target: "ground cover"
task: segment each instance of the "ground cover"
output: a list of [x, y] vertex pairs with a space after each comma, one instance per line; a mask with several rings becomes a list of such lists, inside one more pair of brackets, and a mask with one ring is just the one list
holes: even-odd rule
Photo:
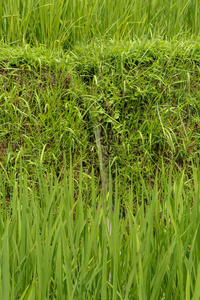
[[82, 151], [83, 165], [88, 174], [91, 173], [91, 165], [95, 166], [96, 175], [99, 175], [99, 160], [94, 131], [95, 127], [99, 126], [103, 157], [106, 167], [113, 166], [116, 161], [126, 183], [138, 178], [140, 172], [150, 180], [163, 163], [167, 166], [172, 160], [176, 171], [186, 167], [188, 176], [190, 172], [191, 161], [199, 152], [199, 46], [198, 41], [192, 41], [176, 43], [158, 40], [151, 42], [133, 42], [124, 44], [113, 41], [108, 44], [94, 43], [84, 47], [78, 46], [72, 51], [58, 53], [29, 47], [22, 49], [1, 47], [1, 137], [1, 159], [5, 168], [11, 168], [16, 165], [16, 159], [21, 150], [26, 162], [26, 168], [29, 174], [38, 157], [44, 152], [44, 167], [51, 168], [59, 174], [62, 168], [64, 150], [69, 160], [69, 150], [73, 149], [73, 157], [74, 165], [79, 164], [80, 156], [75, 154]]
[[[49, 50], [44, 47], [34, 48], [30, 46], [11, 48], [2, 43], [0, 50], [0, 109], [1, 223], [1, 290], [3, 299], [64, 299], [100, 299], [199, 299], [198, 281], [200, 276], [199, 261], [199, 137], [199, 76], [200, 48], [198, 39], [165, 41], [157, 38], [150, 40], [136, 40], [132, 42], [106, 41], [97, 40], [86, 45], [78, 44], [71, 50]], [[103, 162], [107, 185], [106, 196], [102, 186], [100, 155]], [[98, 148], [97, 128], [100, 136], [101, 155]]]

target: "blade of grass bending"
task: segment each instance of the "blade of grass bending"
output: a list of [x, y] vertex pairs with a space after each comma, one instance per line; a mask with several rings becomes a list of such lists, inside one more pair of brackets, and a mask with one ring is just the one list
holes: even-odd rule
[[[107, 174], [105, 170], [103, 153], [102, 151], [101, 138], [100, 129], [100, 125], [97, 119], [92, 115], [93, 111], [93, 107], [91, 106], [89, 110], [91, 119], [92, 120], [94, 132], [97, 149], [98, 157], [99, 157], [100, 171], [102, 182], [104, 196], [106, 196], [108, 187], [108, 178]], [[95, 98], [96, 91], [98, 84], [97, 78], [98, 77], [94, 76], [94, 96]]]
[[30, 285], [28, 285], [21, 296], [19, 300], [23, 300], [25, 297], [29, 288], [30, 288]]

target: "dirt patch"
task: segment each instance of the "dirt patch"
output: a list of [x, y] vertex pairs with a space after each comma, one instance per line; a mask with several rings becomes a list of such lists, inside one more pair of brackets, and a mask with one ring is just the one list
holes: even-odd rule
[[2, 162], [4, 156], [5, 156], [7, 149], [8, 146], [7, 143], [3, 142], [5, 143], [0, 143], [0, 162]]

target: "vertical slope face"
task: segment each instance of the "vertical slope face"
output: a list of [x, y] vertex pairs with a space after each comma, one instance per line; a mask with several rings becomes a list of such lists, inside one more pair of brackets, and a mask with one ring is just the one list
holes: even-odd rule
[[199, 62], [199, 48], [198, 43], [177, 41], [171, 43], [158, 40], [149, 42], [117, 43], [97, 43], [75, 47], [73, 52], [64, 53], [32, 48], [20, 49], [1, 48], [0, 79], [1, 83], [0, 98], [2, 124], [0, 130], [2, 138], [1, 143], [1, 159], [5, 165], [8, 157], [12, 156], [12, 166], [20, 150], [30, 164], [30, 173], [35, 162], [45, 146], [45, 157], [44, 164], [57, 170], [57, 174], [61, 171], [64, 151], [69, 155], [71, 148], [75, 165], [79, 160], [82, 152], [85, 171], [90, 173], [92, 165], [96, 167], [94, 172], [106, 174], [108, 165], [118, 164], [123, 180], [131, 180], [132, 175], [137, 182], [139, 175], [138, 167], [142, 167], [143, 175], [154, 179], [155, 170], [165, 164], [173, 161], [177, 170], [184, 167], [189, 168], [191, 157], [199, 153]]
[[101, 126], [101, 144], [105, 158], [112, 164], [116, 159], [118, 164], [127, 178], [137, 173], [138, 166], [142, 166], [144, 174], [153, 178], [157, 168], [161, 168], [163, 162], [167, 164], [172, 160], [175, 164], [177, 170], [186, 167], [192, 157], [199, 153], [198, 143], [199, 139], [199, 93], [198, 89], [199, 81], [199, 43], [178, 41], [170, 43], [158, 40], [145, 43], [122, 43], [112, 42], [105, 44], [98, 43], [84, 47], [76, 47], [74, 51], [77, 57], [74, 61], [75, 70], [79, 75], [86, 87], [88, 105], [95, 107], [95, 116]]

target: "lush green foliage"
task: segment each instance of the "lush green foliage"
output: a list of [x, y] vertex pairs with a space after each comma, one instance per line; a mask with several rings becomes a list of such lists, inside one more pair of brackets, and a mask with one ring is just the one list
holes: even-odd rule
[[199, 18], [200, 5], [198, 0], [161, 0], [114, 0], [110, 1], [106, 0], [84, 0], [80, 1], [72, 0], [40, 0], [36, 1], [30, 0], [25, 1], [19, 0], [1, 0], [0, 7], [0, 35], [5, 43], [18, 43], [27, 42], [35, 45], [44, 44], [56, 48], [58, 44], [68, 48], [77, 41], [85, 42], [97, 38], [113, 38], [127, 40], [137, 37], [155, 37], [160, 36], [169, 38], [175, 35], [183, 35], [190, 36], [193, 34], [197, 35], [200, 29]]
[[[199, 245], [200, 241], [199, 223], [200, 217], [199, 203], [200, 199], [199, 180], [200, 180], [199, 165], [193, 166], [193, 180], [185, 183], [184, 171], [172, 181], [173, 175], [172, 167], [167, 170], [163, 168], [163, 173], [156, 177], [153, 189], [146, 185], [142, 176], [137, 191], [133, 193], [131, 185], [128, 194], [128, 200], [122, 218], [120, 204], [123, 199], [118, 196], [118, 180], [115, 181], [115, 191], [113, 195], [111, 173], [109, 180], [109, 193], [105, 196], [99, 195], [94, 176], [90, 178], [91, 194], [83, 192], [83, 174], [80, 168], [78, 188], [75, 188], [74, 175], [71, 167], [68, 177], [66, 171], [62, 181], [52, 175], [42, 176], [42, 167], [40, 163], [37, 172], [37, 184], [28, 185], [26, 174], [21, 171], [17, 176], [13, 173], [11, 177], [12, 183], [9, 202], [6, 198], [6, 185], [5, 174], [1, 173], [1, 201], [0, 232], [1, 236], [0, 243], [1, 250], [0, 263], [2, 299], [142, 299], [199, 299], [200, 295], [199, 283], [200, 271], [199, 263], [200, 255]], [[64, 163], [64, 171], [68, 167]], [[114, 202], [114, 211], [111, 209]]]
[[153, 299], [200, 299], [200, 249], [199, 221], [200, 217], [199, 163], [200, 145], [200, 95], [199, 91], [200, 73], [200, 41], [197, 36], [200, 29], [198, 17], [200, 7], [199, 1], [121, 0], [105, 1], [96, 0], [80, 1], [50, 0], [26, 1], [0, 0], [0, 210], [0, 298], [5, 299]]
[[[200, 294], [198, 282], [200, 276], [199, 253], [199, 179], [199, 75], [200, 49], [198, 41], [178, 42], [165, 42], [155, 39], [154, 42], [96, 43], [86, 47], [76, 46], [72, 52], [55, 52], [27, 47], [23, 49], [2, 47], [0, 52], [1, 64], [0, 118], [1, 152], [1, 208], [0, 223], [1, 239], [0, 274], [2, 299], [81, 299], [103, 299], [198, 299]], [[99, 160], [94, 131], [95, 126], [100, 126], [102, 153], [109, 176], [107, 194], [102, 193], [99, 166]], [[72, 160], [69, 164], [71, 151]]]
[[110, 42], [109, 45], [98, 43], [83, 47], [77, 46], [73, 52], [59, 53], [27, 47], [23, 50], [19, 49], [1, 48], [1, 80], [0, 103], [1, 107], [0, 116], [2, 120], [0, 130], [1, 138], [2, 164], [7, 172], [17, 168], [19, 151], [23, 152], [25, 163], [24, 167], [32, 177], [39, 157], [44, 149], [44, 165], [46, 169], [50, 168], [58, 174], [62, 167], [64, 150], [69, 158], [69, 150], [72, 149], [74, 166], [78, 165], [81, 151], [82, 152], [84, 172], [91, 174], [91, 167], [95, 167], [95, 174], [98, 178], [99, 171], [94, 128], [98, 123], [100, 128], [102, 152], [104, 157], [105, 166], [113, 166], [114, 162], [118, 163], [119, 172], [123, 174], [122, 181], [123, 188], [132, 181], [137, 182], [141, 172], [147, 180], [154, 182], [155, 170], [160, 170], [163, 162], [166, 166], [173, 160], [174, 169], [178, 171], [185, 167], [187, 176], [191, 175], [191, 161], [195, 155], [199, 153], [199, 120], [200, 106], [199, 81], [200, 47], [198, 41], [178, 42], [163, 42], [158, 39], [153, 42], [142, 42], [124, 43]]

